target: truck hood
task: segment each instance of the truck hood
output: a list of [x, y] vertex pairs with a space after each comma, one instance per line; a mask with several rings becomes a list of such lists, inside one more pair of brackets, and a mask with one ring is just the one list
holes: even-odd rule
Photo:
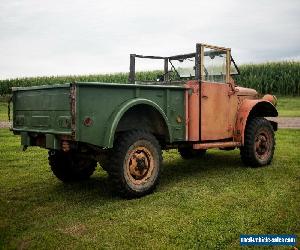
[[237, 91], [238, 89], [237, 95], [240, 96], [252, 96], [254, 97], [258, 95], [257, 91], [253, 89], [249, 88], [240, 87], [236, 87]]

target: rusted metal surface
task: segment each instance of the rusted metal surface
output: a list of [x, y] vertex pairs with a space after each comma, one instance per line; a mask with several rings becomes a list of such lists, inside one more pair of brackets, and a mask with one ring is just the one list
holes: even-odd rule
[[185, 124], [185, 140], [188, 141], [189, 139], [189, 90], [187, 85], [186, 88], [187, 86], [187, 90], [185, 92], [185, 117], [186, 115]]
[[195, 81], [188, 81], [185, 85], [187, 89], [186, 96], [189, 99], [186, 102], [187, 116], [188, 122], [187, 129], [188, 141], [198, 141], [200, 140], [199, 135], [199, 110], [200, 106], [199, 101], [199, 82], [194, 80]]
[[207, 44], [201, 43], [201, 46], [212, 49], [220, 50], [225, 51], [230, 50], [230, 48], [228, 48], [217, 46]]
[[236, 111], [237, 111], [237, 99], [236, 95], [227, 95], [231, 91], [229, 84], [201, 82], [201, 141], [212, 140], [217, 140], [224, 139], [232, 137]]
[[273, 144], [271, 143], [269, 143], [273, 140], [272, 135], [270, 132], [270, 130], [268, 130], [265, 128], [261, 129], [260, 129], [257, 134], [255, 140], [255, 153], [257, 158], [263, 161], [267, 160], [272, 152], [272, 148]]
[[146, 182], [151, 176], [153, 172], [155, 163], [154, 164], [154, 159], [151, 152], [145, 147], [139, 146], [130, 151], [128, 156], [126, 159], [125, 164], [125, 168], [126, 174], [129, 179], [132, 183], [136, 185], [140, 185]]
[[238, 103], [238, 98], [236, 94], [237, 92], [233, 93], [235, 94], [229, 95], [228, 94], [229, 99], [228, 100], [229, 104], [228, 115], [228, 129], [229, 137], [233, 137], [234, 129], [236, 122], [238, 107], [239, 101]]
[[[237, 117], [235, 126], [234, 135], [234, 141], [241, 142], [243, 146], [244, 142], [244, 134], [248, 118], [251, 111], [256, 105], [260, 104], [264, 104], [269, 106], [273, 108], [276, 113], [272, 116], [277, 116], [277, 112], [275, 108], [274, 107], [271, 103], [265, 100], [261, 99], [246, 99], [242, 101], [242, 102], [237, 113]], [[272, 110], [264, 109], [266, 110], [261, 110], [261, 117], [265, 117], [272, 113]]]
[[242, 143], [243, 145], [244, 143], [244, 132], [248, 116], [253, 106], [259, 102], [258, 100], [244, 100], [240, 105], [237, 116], [235, 127], [234, 136], [234, 140]]
[[168, 57], [168, 59], [172, 60], [185, 59], [193, 57], [195, 57], [195, 53], [190, 53], [186, 54], [183, 54], [171, 56]]
[[247, 98], [248, 99], [257, 99], [258, 95], [257, 91], [253, 89], [242, 87], [239, 86], [235, 88], [237, 90], [237, 94], [240, 98], [243, 97]]
[[230, 88], [231, 86], [231, 91], [235, 92], [234, 91], [234, 85], [231, 84], [230, 79], [231, 79], [230, 74], [230, 70], [231, 54], [231, 49], [226, 49], [226, 83], [229, 84]]
[[236, 142], [230, 141], [228, 142], [219, 142], [203, 143], [195, 144], [193, 145], [193, 149], [201, 149], [218, 148], [225, 148], [238, 147], [242, 144], [240, 142]]
[[268, 94], [264, 95], [262, 99], [263, 99], [270, 102], [275, 106], [277, 105], [277, 100], [276, 96]]

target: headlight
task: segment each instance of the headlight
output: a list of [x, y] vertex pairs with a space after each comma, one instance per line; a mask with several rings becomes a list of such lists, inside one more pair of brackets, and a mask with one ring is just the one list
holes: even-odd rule
[[266, 100], [270, 102], [275, 106], [277, 105], [277, 100], [276, 96], [268, 94], [264, 95], [262, 99]]

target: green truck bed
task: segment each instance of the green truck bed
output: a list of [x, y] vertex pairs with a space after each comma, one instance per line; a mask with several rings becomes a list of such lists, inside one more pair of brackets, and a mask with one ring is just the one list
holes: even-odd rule
[[[13, 88], [13, 131], [17, 134], [22, 134], [22, 145], [30, 145], [30, 138], [32, 135], [45, 134], [47, 142], [45, 147], [52, 148], [59, 148], [56, 142], [56, 137], [62, 135], [71, 136], [74, 141], [87, 143], [105, 148], [109, 148], [113, 146], [114, 136], [117, 130], [123, 130], [120, 126], [120, 122], [125, 113], [134, 108], [136, 112], [141, 112], [140, 116], [142, 120], [123, 121], [122, 126], [127, 122], [129, 126], [133, 128], [138, 123], [142, 123], [147, 111], [149, 111], [149, 116], [155, 118], [154, 112], [160, 115], [165, 122], [169, 135], [169, 142], [185, 140], [185, 94], [186, 88], [182, 85], [169, 85], [113, 84], [93, 82], [87, 83], [78, 82], [69, 84], [21, 88]], [[146, 109], [139, 109], [140, 106], [147, 107]], [[145, 123], [145, 126], [151, 125]]]

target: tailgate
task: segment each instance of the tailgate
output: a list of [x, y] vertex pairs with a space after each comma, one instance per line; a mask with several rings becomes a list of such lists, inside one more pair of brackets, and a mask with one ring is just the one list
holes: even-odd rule
[[31, 132], [55, 134], [71, 134], [71, 119], [70, 88], [70, 84], [65, 84], [61, 85], [45, 86], [21, 88], [13, 88], [13, 131], [18, 132]]

